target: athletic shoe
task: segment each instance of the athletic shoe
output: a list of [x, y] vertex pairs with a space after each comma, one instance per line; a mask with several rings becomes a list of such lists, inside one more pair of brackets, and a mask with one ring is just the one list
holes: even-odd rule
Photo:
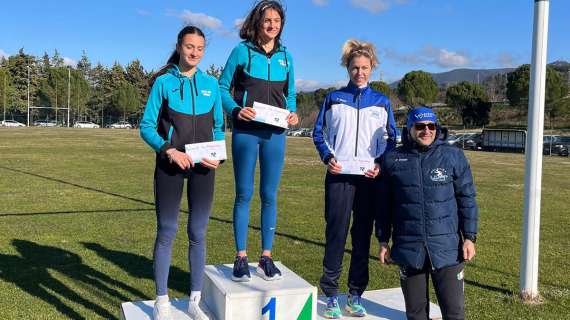
[[199, 305], [200, 304], [195, 301], [189, 301], [189, 303], [188, 312], [192, 320], [209, 320], [209, 318], [205, 313], [200, 307]]
[[339, 319], [342, 317], [342, 313], [340, 307], [339, 308], [338, 297], [336, 296], [332, 296], [327, 298], [327, 305], [325, 309], [324, 314], [323, 316], [328, 319]]
[[241, 256], [236, 256], [234, 263], [232, 276], [232, 280], [238, 282], [246, 282], [251, 281], [251, 277], [248, 263], [247, 256], [239, 257]]
[[162, 303], [155, 302], [154, 306], [153, 315], [153, 320], [170, 320], [172, 319], [170, 307], [170, 303], [167, 301], [165, 302], [160, 302]]
[[258, 266], [256, 270], [257, 272], [264, 280], [269, 281], [278, 280], [282, 278], [281, 272], [275, 265], [272, 258], [268, 256], [262, 256], [259, 261]]
[[345, 309], [351, 316], [356, 317], [364, 317], [368, 314], [362, 304], [361, 297], [362, 296], [354, 295], [350, 295], [349, 293], [347, 300], [347, 304], [345, 308]]

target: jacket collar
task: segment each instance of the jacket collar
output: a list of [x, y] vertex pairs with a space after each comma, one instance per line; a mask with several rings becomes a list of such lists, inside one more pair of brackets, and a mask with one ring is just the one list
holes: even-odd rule
[[350, 80], [346, 87], [346, 90], [350, 93], [354, 95], [359, 95], [367, 94], [371, 89], [367, 83], [367, 86], [366, 87], [360, 88], [357, 86], [351, 81]]
[[[181, 74], [180, 71], [179, 66], [176, 64], [170, 64], [170, 67], [167, 72], [173, 75], [178, 78], [186, 77], [186, 76]], [[196, 68], [196, 71], [192, 77], [190, 77], [190, 79], [197, 75], [202, 73], [202, 71], [198, 68]]]
[[413, 152], [417, 153], [424, 152], [431, 150], [440, 145], [445, 144], [448, 137], [448, 129], [438, 125], [436, 131], [436, 137], [431, 145], [425, 147], [421, 146], [409, 137], [409, 132], [406, 128], [402, 135], [402, 142], [404, 146]]

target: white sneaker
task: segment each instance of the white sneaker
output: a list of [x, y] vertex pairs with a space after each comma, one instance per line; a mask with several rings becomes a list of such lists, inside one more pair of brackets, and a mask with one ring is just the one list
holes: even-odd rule
[[189, 301], [188, 313], [193, 320], [209, 320], [209, 318], [204, 311], [200, 308], [199, 303], [198, 303], [194, 301]]
[[163, 302], [161, 303], [155, 302], [154, 306], [153, 315], [153, 320], [170, 320], [172, 319], [170, 307], [170, 303], [167, 301], [168, 302]]

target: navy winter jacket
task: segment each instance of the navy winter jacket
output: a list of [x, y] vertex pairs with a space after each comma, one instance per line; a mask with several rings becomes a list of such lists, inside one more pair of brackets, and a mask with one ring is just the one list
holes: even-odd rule
[[462, 254], [463, 236], [476, 236], [478, 224], [478, 209], [475, 199], [476, 193], [469, 164], [462, 150], [446, 143], [447, 134], [438, 128], [436, 141], [426, 148], [422, 148], [403, 134], [404, 145], [386, 153], [381, 160], [380, 206], [376, 218], [376, 235], [380, 242], [387, 242], [392, 238], [391, 258], [399, 265], [419, 269], [423, 268], [427, 254], [432, 268], [439, 269], [443, 267], [455, 265], [463, 261]]

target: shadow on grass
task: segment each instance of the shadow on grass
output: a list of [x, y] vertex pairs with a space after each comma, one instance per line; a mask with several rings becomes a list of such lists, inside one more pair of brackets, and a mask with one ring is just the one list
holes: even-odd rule
[[61, 281], [52, 276], [53, 271], [59, 273], [71, 279], [80, 286], [87, 286], [95, 288], [105, 296], [115, 297], [123, 301], [127, 300], [126, 296], [114, 288], [119, 288], [131, 294], [143, 297], [144, 295], [141, 291], [115, 280], [83, 263], [82, 258], [74, 253], [60, 248], [38, 244], [30, 241], [16, 239], [11, 242], [20, 255], [12, 255], [0, 254], [0, 279], [14, 284], [29, 294], [43, 300], [51, 305], [68, 318], [73, 319], [85, 319], [85, 316], [81, 315], [65, 302], [80, 304], [85, 308], [91, 310], [101, 317], [107, 319], [116, 319], [116, 317], [106, 309], [95, 303], [86, 299], [79, 293], [68, 287]]
[[[142, 279], [149, 279], [154, 281], [153, 268], [153, 260], [141, 255], [111, 249], [103, 246], [97, 243], [89, 242], [80, 242], [84, 247], [94, 252], [100, 257], [109, 261], [126, 272], [132, 277]], [[170, 267], [168, 288], [183, 293], [188, 293], [190, 288], [190, 274], [176, 267]]]
[[0, 217], [17, 216], [30, 216], [53, 215], [67, 214], [86, 213], [106, 213], [127, 212], [150, 211], [155, 211], [151, 208], [139, 208], [137, 209], [116, 209], [94, 210], [87, 210], [65, 211], [41, 212], [14, 213], [0, 213]]
[[[80, 185], [75, 183], [56, 178], [51, 177], [3, 166], [0, 166], [1, 169], [28, 175], [39, 178], [68, 185], [87, 190], [108, 195], [135, 202], [154, 206], [154, 202], [151, 202], [112, 192], [97, 189], [92, 187]], [[314, 245], [316, 246], [325, 247], [325, 243], [321, 241], [317, 241], [309, 239], [302, 238], [295, 235], [280, 232], [276, 232], [275, 235], [292, 240]], [[213, 216], [211, 216], [210, 220], [233, 225], [233, 221]], [[259, 226], [248, 225], [251, 230], [262, 231]], [[370, 256], [371, 260], [377, 261], [379, 259], [374, 256]], [[345, 253], [351, 254], [353, 250], [345, 249]], [[5, 215], [0, 215], [0, 217], [9, 215], [10, 216], [14, 216], [17, 214], [7, 214]], [[188, 210], [180, 210], [183, 212], [188, 213]], [[35, 213], [27, 213], [27, 215], [32, 215]], [[61, 212], [66, 214], [69, 212]], [[41, 212], [36, 214], [42, 214]], [[51, 214], [57, 214], [56, 212]]]
[[492, 286], [484, 284], [479, 283], [475, 281], [465, 279], [464, 282], [469, 285], [480, 288], [486, 290], [495, 292], [503, 294], [507, 296], [512, 296], [514, 295], [513, 291], [506, 289]]

